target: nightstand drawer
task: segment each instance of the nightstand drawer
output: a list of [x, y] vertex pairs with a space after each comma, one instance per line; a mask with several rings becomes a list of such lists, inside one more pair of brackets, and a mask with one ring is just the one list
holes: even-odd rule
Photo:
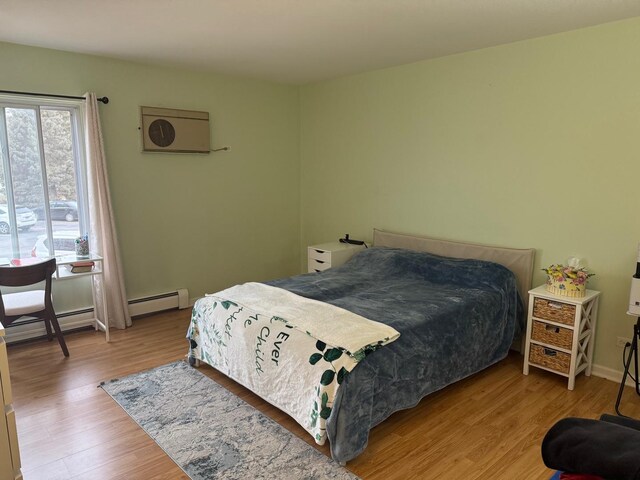
[[549, 300], [542, 298], [535, 298], [533, 309], [533, 316], [540, 319], [552, 321], [568, 325], [574, 325], [575, 321], [576, 305], [555, 301]]
[[533, 322], [531, 338], [532, 340], [570, 350], [572, 348], [573, 330], [556, 326], [535, 320]]
[[530, 349], [529, 362], [536, 365], [542, 366], [561, 373], [568, 374], [570, 369], [571, 355], [554, 349], [543, 347], [539, 345], [531, 344]]
[[364, 245], [355, 245], [337, 242], [328, 243], [308, 246], [308, 273], [322, 271], [342, 265], [358, 252], [365, 248]]
[[308, 272], [317, 272], [326, 270], [330, 268], [331, 268], [331, 263], [329, 261], [325, 261], [314, 259], [309, 258], [308, 261]]
[[309, 246], [308, 252], [308, 256], [309, 260], [313, 259], [322, 262], [327, 263], [331, 263], [331, 251], [327, 251], [313, 248]]

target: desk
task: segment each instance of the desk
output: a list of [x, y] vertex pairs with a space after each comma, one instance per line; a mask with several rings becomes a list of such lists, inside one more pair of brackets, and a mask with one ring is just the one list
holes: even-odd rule
[[[106, 341], [109, 342], [110, 338], [108, 323], [108, 319], [106, 297], [106, 289], [102, 281], [103, 287], [99, 290], [97, 284], [99, 276], [103, 278], [103, 259], [99, 254], [91, 253], [87, 256], [65, 255], [56, 257], [56, 270], [53, 276], [53, 280], [66, 280], [83, 276], [92, 276], [92, 298], [94, 310], [94, 324], [96, 330], [100, 329], [105, 332]], [[88, 272], [75, 273], [71, 272], [70, 265], [76, 262], [94, 262], [94, 268]], [[99, 294], [102, 302], [102, 314], [99, 316], [96, 298]], [[46, 261], [52, 257], [39, 257], [37, 258], [28, 258], [29, 262], [36, 261]], [[0, 265], [12, 265], [11, 260], [4, 258], [0, 258]]]
[[[94, 315], [95, 329], [98, 330], [99, 328], [105, 332], [106, 342], [110, 340], [105, 286], [103, 280], [101, 289], [98, 289], [97, 282], [99, 278], [103, 278], [103, 259], [99, 254], [91, 253], [87, 256], [66, 255], [56, 257], [56, 271], [53, 278], [57, 280], [66, 280], [83, 276], [92, 276], [92, 297], [94, 309]], [[91, 271], [78, 273], [71, 272], [70, 266], [76, 262], [94, 262], [94, 267]], [[103, 310], [99, 316], [96, 298], [99, 294]]]

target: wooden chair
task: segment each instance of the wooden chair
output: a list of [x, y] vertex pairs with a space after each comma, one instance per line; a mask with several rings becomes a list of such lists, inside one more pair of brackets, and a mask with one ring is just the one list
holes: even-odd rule
[[45, 325], [48, 340], [52, 341], [52, 326], [65, 357], [69, 357], [69, 353], [56, 316], [52, 303], [51, 289], [52, 285], [52, 276], [56, 269], [56, 260], [54, 258], [37, 264], [17, 267], [0, 267], [0, 286], [20, 287], [34, 285], [45, 281], [45, 290], [39, 289], [0, 295], [0, 321], [6, 328], [16, 321], [24, 317], [28, 317], [43, 321]]

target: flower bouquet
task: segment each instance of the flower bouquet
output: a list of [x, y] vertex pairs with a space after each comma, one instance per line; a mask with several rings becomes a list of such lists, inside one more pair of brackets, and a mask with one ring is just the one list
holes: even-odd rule
[[565, 266], [561, 264], [554, 264], [550, 266], [542, 269], [548, 276], [546, 286], [546, 290], [556, 295], [572, 297], [581, 297], [585, 296], [587, 279], [595, 274], [588, 272], [586, 268], [577, 266]]

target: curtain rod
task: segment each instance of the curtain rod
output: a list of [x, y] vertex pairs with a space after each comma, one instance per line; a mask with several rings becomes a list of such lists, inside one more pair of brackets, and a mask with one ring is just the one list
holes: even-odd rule
[[[32, 96], [37, 96], [55, 98], [74, 99], [83, 100], [87, 100], [82, 96], [74, 96], [62, 95], [50, 94], [31, 92], [22, 92], [16, 91], [0, 90], [0, 93], [13, 94], [25, 95]], [[105, 96], [103, 97], [97, 98], [97, 101], [105, 104], [109, 104], [109, 98]]]

